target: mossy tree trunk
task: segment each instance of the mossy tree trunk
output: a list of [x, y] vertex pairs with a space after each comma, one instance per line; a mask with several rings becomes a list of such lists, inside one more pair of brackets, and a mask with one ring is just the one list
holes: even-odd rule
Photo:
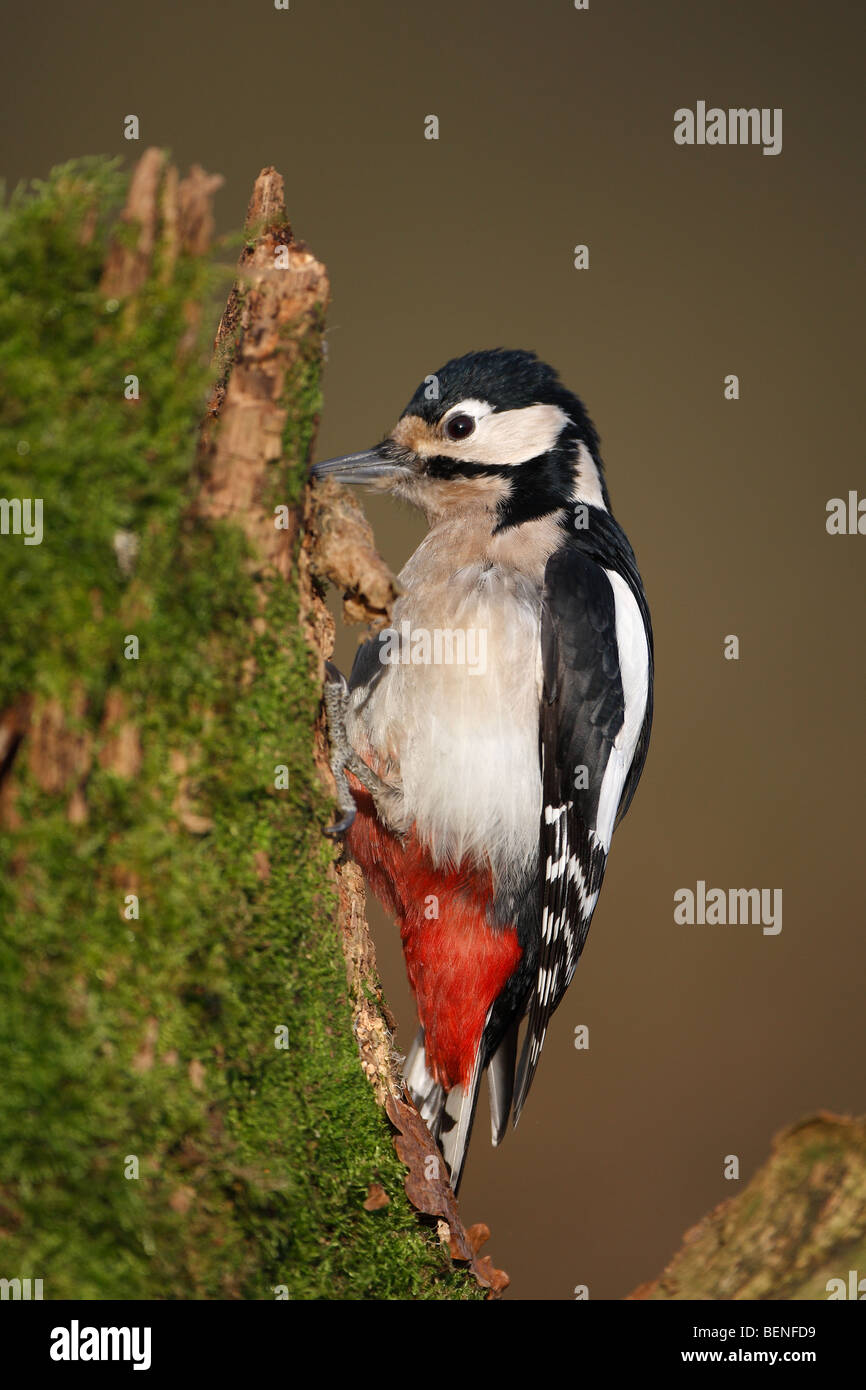
[[866, 1120], [823, 1113], [797, 1123], [776, 1137], [771, 1155], [739, 1195], [719, 1205], [685, 1235], [682, 1246], [659, 1277], [635, 1290], [631, 1298], [654, 1300], [820, 1300], [866, 1297]]
[[0, 214], [0, 433], [7, 499], [42, 499], [42, 543], [11, 527], [0, 539], [5, 618], [0, 706], [2, 867], [0, 1165], [0, 1256], [5, 1277], [42, 1279], [45, 1298], [478, 1298], [483, 1291], [410, 1207], [381, 1101], [401, 1091], [389, 1033], [382, 1019], [357, 870], [341, 865], [320, 830], [332, 814], [319, 712], [321, 655], [329, 650], [331, 625], [314, 571], [340, 570], [360, 616], [387, 612], [390, 580], [361, 530], [357, 547], [339, 533], [358, 519], [309, 510], [304, 481], [317, 420], [322, 326], [328, 291], [324, 269], [290, 234], [278, 175], [266, 170], [256, 184], [237, 281], [220, 325], [217, 385], [206, 343], [210, 307], [226, 289], [207, 254], [214, 181], [197, 169], [182, 182], [160, 152], [149, 151], [136, 169], [121, 222], [108, 221], [123, 184], [112, 165], [80, 160], [13, 200]]

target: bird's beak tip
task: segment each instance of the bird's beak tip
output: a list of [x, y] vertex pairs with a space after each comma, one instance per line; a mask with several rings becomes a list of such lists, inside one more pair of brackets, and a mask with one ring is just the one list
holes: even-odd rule
[[380, 445], [372, 449], [322, 461], [312, 466], [310, 476], [318, 480], [330, 478], [338, 482], [348, 484], [382, 484], [404, 475], [407, 470], [387, 457]]

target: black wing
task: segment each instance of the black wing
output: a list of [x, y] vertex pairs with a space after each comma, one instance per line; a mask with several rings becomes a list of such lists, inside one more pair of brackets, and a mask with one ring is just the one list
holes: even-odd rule
[[550, 1018], [571, 981], [584, 944], [604, 873], [607, 852], [595, 836], [603, 778], [614, 743], [624, 721], [625, 705], [617, 641], [615, 596], [603, 567], [575, 546], [568, 544], [552, 554], [546, 567], [542, 617], [543, 692], [540, 714], [540, 752], [543, 794], [539, 858], [541, 926], [537, 972], [529, 999], [528, 1022], [515, 1089], [514, 1120], [516, 1124], [534, 1076]]

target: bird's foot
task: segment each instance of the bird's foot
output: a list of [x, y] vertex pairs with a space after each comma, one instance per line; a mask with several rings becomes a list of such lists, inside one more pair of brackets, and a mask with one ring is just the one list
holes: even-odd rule
[[371, 794], [381, 823], [401, 836], [408, 828], [403, 810], [403, 798], [401, 789], [384, 780], [367, 765], [352, 746], [346, 730], [346, 721], [349, 699], [349, 689], [344, 677], [332, 663], [325, 661], [326, 676], [323, 693], [331, 754], [331, 767], [336, 783], [338, 808], [343, 815], [334, 825], [325, 828], [323, 833], [333, 838], [342, 838], [351, 827], [357, 812], [357, 807], [348, 779], [349, 772]]
[[353, 825], [357, 809], [346, 774], [354, 755], [346, 731], [346, 717], [349, 695], [348, 686], [338, 667], [326, 660], [323, 695], [331, 754], [331, 769], [336, 782], [338, 810], [343, 814], [335, 823], [322, 829], [324, 834], [335, 839], [342, 838]]

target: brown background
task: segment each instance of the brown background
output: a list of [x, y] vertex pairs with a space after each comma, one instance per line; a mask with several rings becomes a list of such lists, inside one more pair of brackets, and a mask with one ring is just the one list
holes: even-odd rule
[[[240, 225], [254, 175], [269, 162], [284, 172], [293, 224], [329, 267], [334, 289], [320, 457], [372, 444], [394, 420], [421, 378], [455, 353], [502, 344], [537, 349], [584, 398], [601, 432], [614, 506], [636, 549], [652, 606], [657, 644], [657, 715], [650, 757], [632, 812], [617, 836], [607, 881], [575, 984], [557, 1014], [521, 1128], [493, 1153], [481, 1113], [463, 1192], [464, 1219], [491, 1224], [493, 1258], [512, 1274], [511, 1297], [566, 1299], [584, 1282], [593, 1298], [617, 1298], [658, 1271], [687, 1226], [749, 1179], [778, 1128], [819, 1107], [862, 1112], [864, 1087], [863, 583], [866, 537], [827, 536], [826, 500], [865, 486], [855, 353], [862, 335], [855, 256], [861, 245], [856, 95], [860, 78], [860, 3], [592, 1], [587, 12], [559, 3], [326, 4], [295, 0], [286, 14], [264, 0], [126, 4], [80, 0], [7, 18], [2, 75], [3, 173], [10, 184], [81, 153], [121, 153], [130, 163], [147, 143], [226, 175], [218, 205], [223, 229]], [[673, 142], [673, 111], [697, 103], [784, 108], [783, 153], [772, 159], [756, 148], [679, 148]], [[783, 888], [784, 930], [675, 925], [672, 894], [702, 878], [714, 886]], [[420, 519], [378, 499], [368, 506], [385, 556], [398, 568], [422, 534]], [[375, 917], [383, 974], [409, 1041], [413, 1022], [393, 926]], [[122, 140], [123, 116], [141, 117], [141, 144]], [[741, 1157], [741, 1183], [723, 1180], [724, 1155]], [[572, 269], [572, 247], [589, 243], [590, 270]], [[723, 400], [723, 377], [740, 375], [741, 400]], [[740, 662], [723, 660], [723, 637], [740, 636]], [[590, 1051], [573, 1049], [576, 1024], [590, 1025]], [[439, 142], [422, 138], [426, 114], [440, 116]]]

